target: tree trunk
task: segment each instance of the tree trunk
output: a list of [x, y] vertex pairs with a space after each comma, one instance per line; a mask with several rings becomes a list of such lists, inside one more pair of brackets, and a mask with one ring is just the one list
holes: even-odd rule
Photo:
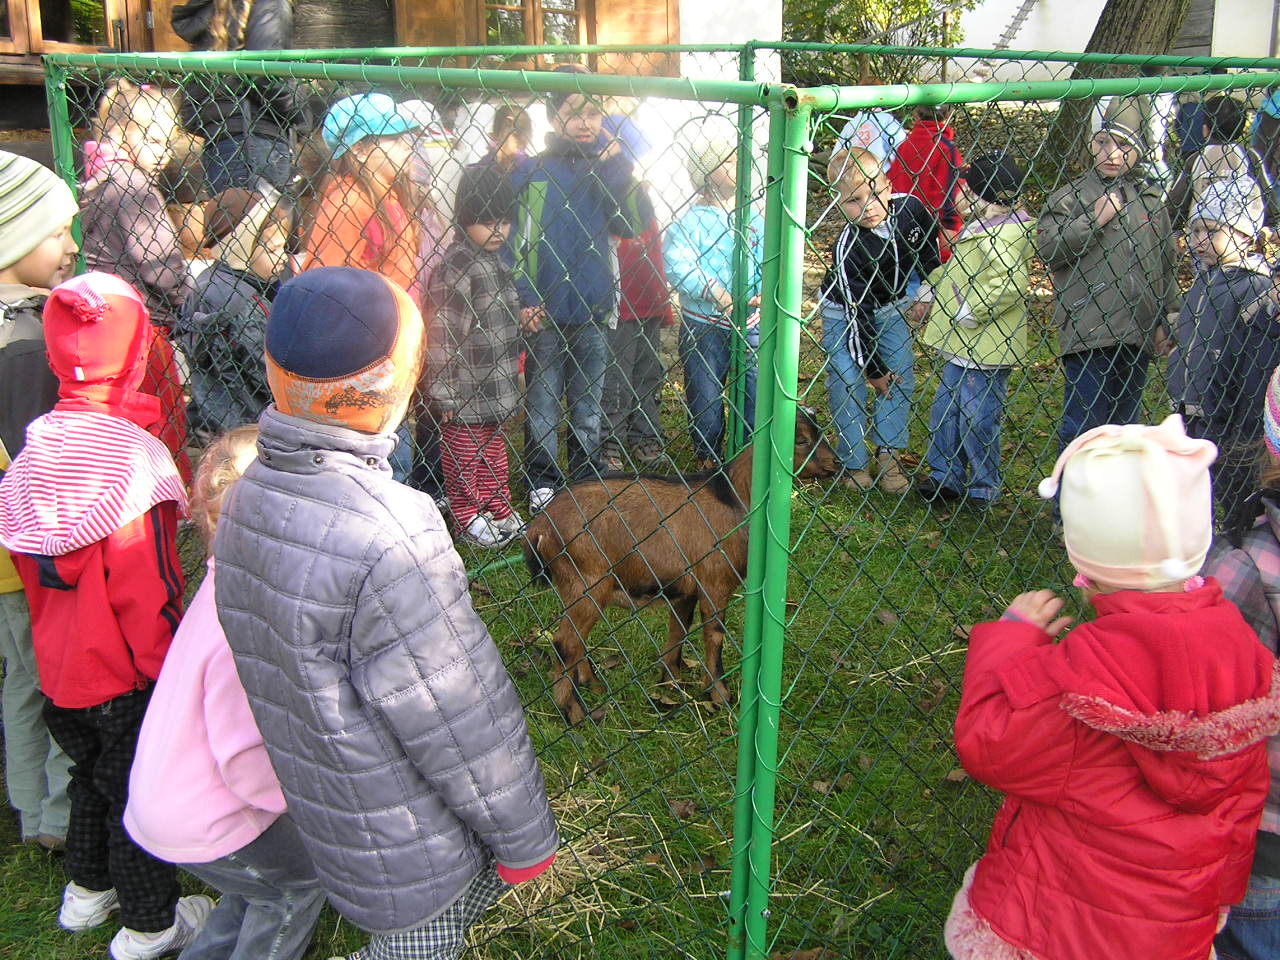
[[[1168, 53], [1181, 30], [1189, 10], [1191, 0], [1108, 0], [1086, 48], [1086, 52], [1097, 52], [1160, 55]], [[1088, 122], [1094, 101], [1089, 99], [1064, 100], [1049, 135], [1051, 154], [1063, 159], [1062, 179], [1075, 174], [1087, 163]], [[1089, 63], [1082, 63], [1073, 71], [1073, 80], [1140, 75], [1136, 67]]]

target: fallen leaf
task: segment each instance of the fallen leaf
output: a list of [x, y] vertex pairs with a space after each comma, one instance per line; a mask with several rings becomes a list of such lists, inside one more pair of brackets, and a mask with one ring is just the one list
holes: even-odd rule
[[929, 685], [929, 693], [917, 704], [922, 713], [930, 713], [938, 707], [945, 698], [948, 691], [948, 684], [940, 678], [934, 678]]
[[684, 799], [686, 800], [675, 800], [669, 801], [669, 806], [673, 814], [679, 819], [689, 819], [696, 815], [698, 808], [696, 802], [692, 800]]
[[953, 635], [957, 638], [968, 642], [974, 625], [966, 625], [958, 624], [953, 627]]
[[949, 782], [958, 783], [969, 779], [969, 776], [963, 768], [957, 768], [952, 770], [946, 775], [944, 779]]
[[773, 954], [770, 960], [837, 960], [837, 954], [833, 949], [825, 947], [820, 947], [801, 950], [783, 951]]
[[607, 852], [604, 846], [596, 844], [589, 851], [592, 856], [598, 859], [603, 859], [607, 856]]
[[611, 670], [625, 663], [625, 658], [620, 654], [615, 653], [606, 658], [600, 665], [601, 669], [607, 670]]
[[838, 786], [841, 791], [852, 788], [855, 784], [856, 780], [852, 773], [846, 772], [840, 778], [838, 782]]
[[618, 922], [618, 926], [622, 929], [628, 931], [635, 931], [638, 927], [637, 921], [630, 919], [623, 919]]
[[482, 583], [473, 582], [469, 585], [469, 590], [472, 596], [479, 595], [489, 597], [493, 596], [491, 588]]
[[881, 609], [876, 611], [875, 616], [878, 621], [885, 625], [891, 625], [899, 622], [899, 618], [898, 614], [891, 610], [887, 609]]
[[590, 712], [590, 717], [593, 722], [598, 724], [604, 721], [607, 714], [607, 707], [600, 707]]
[[857, 759], [860, 767], [864, 770], [870, 770], [874, 764], [873, 758], [866, 754], [859, 754]]
[[818, 780], [814, 780], [811, 785], [815, 791], [824, 796], [826, 796], [830, 794], [832, 790], [832, 784], [830, 781]]
[[704, 874], [719, 867], [719, 862], [712, 854], [704, 854], [694, 866], [695, 873], [700, 874]]
[[[661, 691], [650, 695], [650, 701], [657, 709], [665, 711], [674, 709], [680, 706], [681, 702], [670, 695]], [[672, 688], [671, 684], [663, 684], [664, 687]]]
[[657, 864], [661, 863], [661, 856], [655, 852], [646, 853], [642, 858], [642, 862], [649, 864]]

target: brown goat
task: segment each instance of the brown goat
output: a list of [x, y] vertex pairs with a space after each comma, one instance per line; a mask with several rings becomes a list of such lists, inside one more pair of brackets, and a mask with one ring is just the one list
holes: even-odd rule
[[[722, 677], [723, 613], [746, 573], [748, 534], [744, 521], [751, 498], [752, 451], [749, 445], [720, 471], [672, 477], [612, 476], [578, 483], [560, 492], [528, 526], [523, 545], [532, 575], [549, 579], [560, 597], [565, 611], [553, 641], [561, 663], [553, 667], [554, 700], [572, 725], [586, 716], [578, 686], [598, 683], [586, 651], [586, 639], [608, 605], [636, 609], [661, 598], [670, 608], [669, 635], [661, 659], [661, 681], [676, 682], [680, 679], [682, 650], [696, 608], [701, 610], [704, 635], [704, 665], [711, 702], [726, 706], [731, 699]], [[831, 476], [837, 468], [836, 456], [810, 412], [802, 409], [797, 418], [794, 469], [799, 477]]]

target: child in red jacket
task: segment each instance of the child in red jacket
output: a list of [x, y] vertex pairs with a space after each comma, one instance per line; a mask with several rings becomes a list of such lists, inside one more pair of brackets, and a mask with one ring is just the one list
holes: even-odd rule
[[180, 898], [175, 868], [150, 856], [132, 842], [122, 824], [137, 735], [150, 694], [182, 612], [183, 578], [176, 547], [176, 522], [186, 506], [184, 488], [168, 449], [147, 430], [162, 416], [161, 401], [140, 391], [154, 334], [142, 297], [120, 277], [93, 272], [56, 286], [44, 307], [44, 332], [49, 363], [59, 381], [59, 399], [53, 410], [29, 424], [26, 445], [0, 481], [0, 542], [11, 551], [30, 603], [34, 644], [49, 731], [72, 760], [65, 866], [69, 878], [58, 919], [63, 928], [76, 932], [101, 925], [118, 909], [123, 926], [109, 945], [113, 960], [142, 960], [177, 952], [192, 939], [213, 906], [206, 896]]
[[966, 875], [946, 924], [946, 944], [956, 960], [1087, 960], [1107, 956], [1193, 960], [1210, 958], [1215, 930], [1247, 889], [1257, 828], [1269, 782], [1265, 739], [1280, 727], [1277, 663], [1214, 580], [1196, 577], [1213, 535], [1209, 467], [1217, 452], [1209, 441], [1188, 439], [1177, 415], [1157, 427], [1107, 425], [1084, 433], [1067, 447], [1040, 493], [1051, 498], [1059, 489], [1065, 544], [1080, 587], [1097, 609], [1096, 619], [1055, 640], [1071, 621], [1061, 615], [1062, 601], [1046, 590], [1019, 595], [999, 622], [977, 625], [972, 633], [956, 730], [957, 751], [971, 776], [1006, 793], [983, 858]]
[[915, 108], [913, 124], [907, 138], [901, 145], [889, 169], [889, 177], [894, 193], [915, 195], [938, 217], [940, 228], [940, 244], [944, 263], [950, 257], [952, 244], [963, 226], [963, 219], [956, 205], [964, 160], [956, 141], [955, 130], [949, 125], [953, 109], [948, 106], [920, 106]]

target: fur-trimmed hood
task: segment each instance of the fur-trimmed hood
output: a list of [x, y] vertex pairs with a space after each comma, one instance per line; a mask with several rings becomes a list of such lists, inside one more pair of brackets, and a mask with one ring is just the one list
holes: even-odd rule
[[[1159, 594], [1123, 592], [1095, 597], [1100, 619], [1088, 630], [1075, 631], [1064, 642], [1074, 677], [1064, 676], [1060, 707], [1078, 721], [1122, 740], [1150, 788], [1172, 806], [1190, 813], [1206, 813], [1235, 791], [1254, 763], [1241, 752], [1280, 730], [1280, 666], [1262, 645], [1234, 653], [1214, 649], [1214, 636], [1180, 629], [1182, 612], [1220, 607], [1227, 618], [1239, 617], [1233, 605], [1224, 603], [1218, 582], [1211, 580], [1191, 593]], [[1134, 636], [1132, 618], [1136, 615], [1148, 617], [1151, 625], [1140, 638]]]

